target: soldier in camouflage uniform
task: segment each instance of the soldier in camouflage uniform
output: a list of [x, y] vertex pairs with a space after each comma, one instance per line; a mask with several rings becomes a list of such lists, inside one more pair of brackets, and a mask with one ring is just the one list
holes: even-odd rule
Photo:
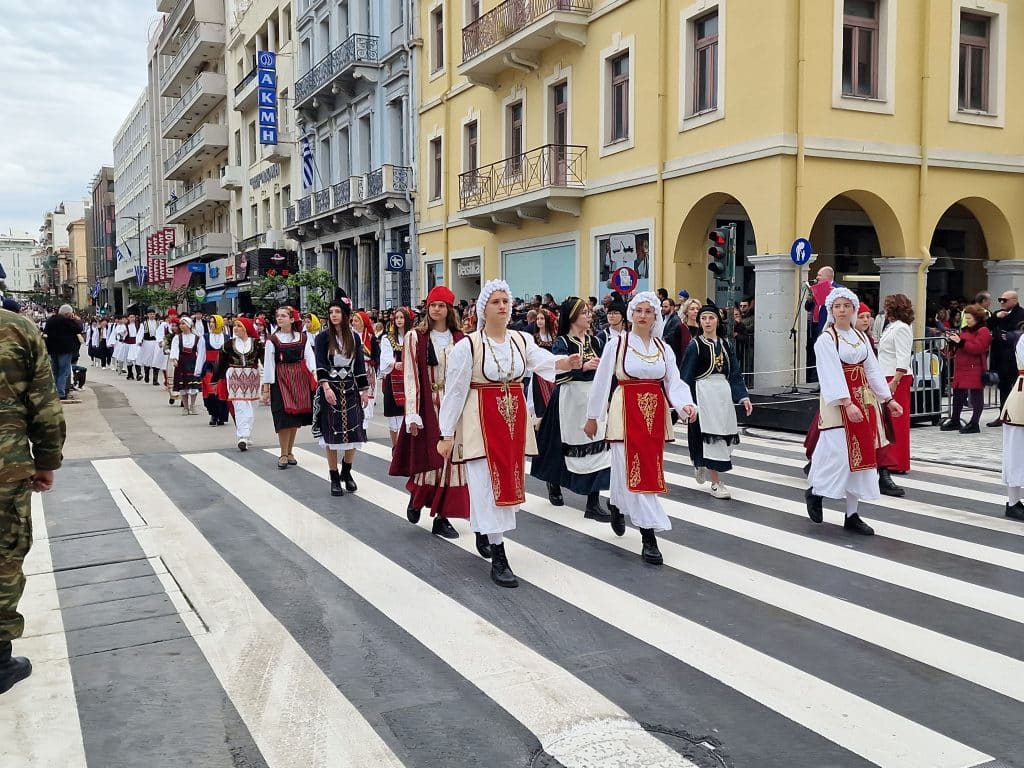
[[0, 308], [0, 695], [31, 673], [31, 665], [27, 659], [11, 656], [13, 640], [21, 637], [25, 619], [16, 610], [25, 586], [23, 563], [32, 541], [30, 496], [33, 491], [41, 492], [52, 488], [54, 471], [60, 467], [66, 427], [51, 371], [50, 358], [38, 328], [25, 317]]

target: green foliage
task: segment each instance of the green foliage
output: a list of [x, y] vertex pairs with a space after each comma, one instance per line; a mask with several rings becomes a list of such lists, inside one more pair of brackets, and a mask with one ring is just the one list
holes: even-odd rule
[[145, 312], [151, 305], [162, 313], [172, 306], [176, 306], [184, 300], [189, 289], [185, 288], [174, 290], [161, 286], [143, 286], [129, 288], [129, 301], [139, 304], [140, 312]]
[[276, 274], [268, 275], [253, 283], [251, 294], [252, 304], [260, 311], [271, 312], [278, 306], [286, 302], [287, 298], [282, 301], [281, 296], [282, 289], [287, 292], [289, 287], [287, 277]]
[[305, 305], [302, 309], [322, 317], [326, 316], [327, 307], [334, 294], [337, 284], [330, 271], [320, 268], [311, 268], [289, 276], [287, 280], [289, 285], [293, 287], [306, 289], [306, 298]]

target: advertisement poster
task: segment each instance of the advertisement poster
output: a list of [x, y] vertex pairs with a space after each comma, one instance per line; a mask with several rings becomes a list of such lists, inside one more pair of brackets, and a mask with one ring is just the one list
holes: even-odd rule
[[634, 269], [638, 277], [637, 291], [652, 290], [650, 280], [650, 265], [649, 234], [647, 230], [637, 232], [615, 234], [599, 238], [598, 242], [599, 276], [598, 299], [614, 291], [608, 283], [614, 273], [624, 267]]

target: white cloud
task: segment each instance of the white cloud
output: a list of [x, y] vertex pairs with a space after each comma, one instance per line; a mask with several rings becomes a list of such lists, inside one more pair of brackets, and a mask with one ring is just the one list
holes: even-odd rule
[[0, 72], [5, 73], [0, 91], [0, 232], [9, 229], [37, 232], [44, 212], [62, 200], [84, 199], [91, 178], [102, 165], [112, 164], [112, 139], [145, 86], [147, 75], [147, 44], [150, 27], [159, 17], [154, 0], [93, 0], [69, 3], [65, 0], [35, 0], [6, 4], [0, 19]]

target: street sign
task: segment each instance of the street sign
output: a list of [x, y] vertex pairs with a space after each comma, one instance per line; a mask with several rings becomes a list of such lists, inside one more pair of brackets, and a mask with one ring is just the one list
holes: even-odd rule
[[257, 82], [259, 141], [260, 145], [276, 145], [278, 141], [278, 114], [276, 53], [268, 51], [257, 51]]
[[203, 303], [207, 295], [206, 289], [202, 287], [197, 287], [199, 288], [194, 289], [194, 294], [197, 302]]
[[206, 270], [206, 265], [203, 263], [190, 263], [187, 265], [189, 273], [204, 273]]
[[794, 264], [798, 266], [802, 266], [808, 263], [812, 255], [812, 247], [810, 242], [805, 238], [797, 238], [794, 242], [791, 248], [791, 258]]
[[406, 258], [404, 253], [400, 252], [388, 252], [387, 255], [386, 271], [397, 272], [405, 271], [406, 267]]
[[617, 269], [613, 274], [611, 280], [613, 289], [620, 294], [627, 295], [632, 292], [636, 288], [638, 281], [638, 273], [630, 267], [623, 266]]

